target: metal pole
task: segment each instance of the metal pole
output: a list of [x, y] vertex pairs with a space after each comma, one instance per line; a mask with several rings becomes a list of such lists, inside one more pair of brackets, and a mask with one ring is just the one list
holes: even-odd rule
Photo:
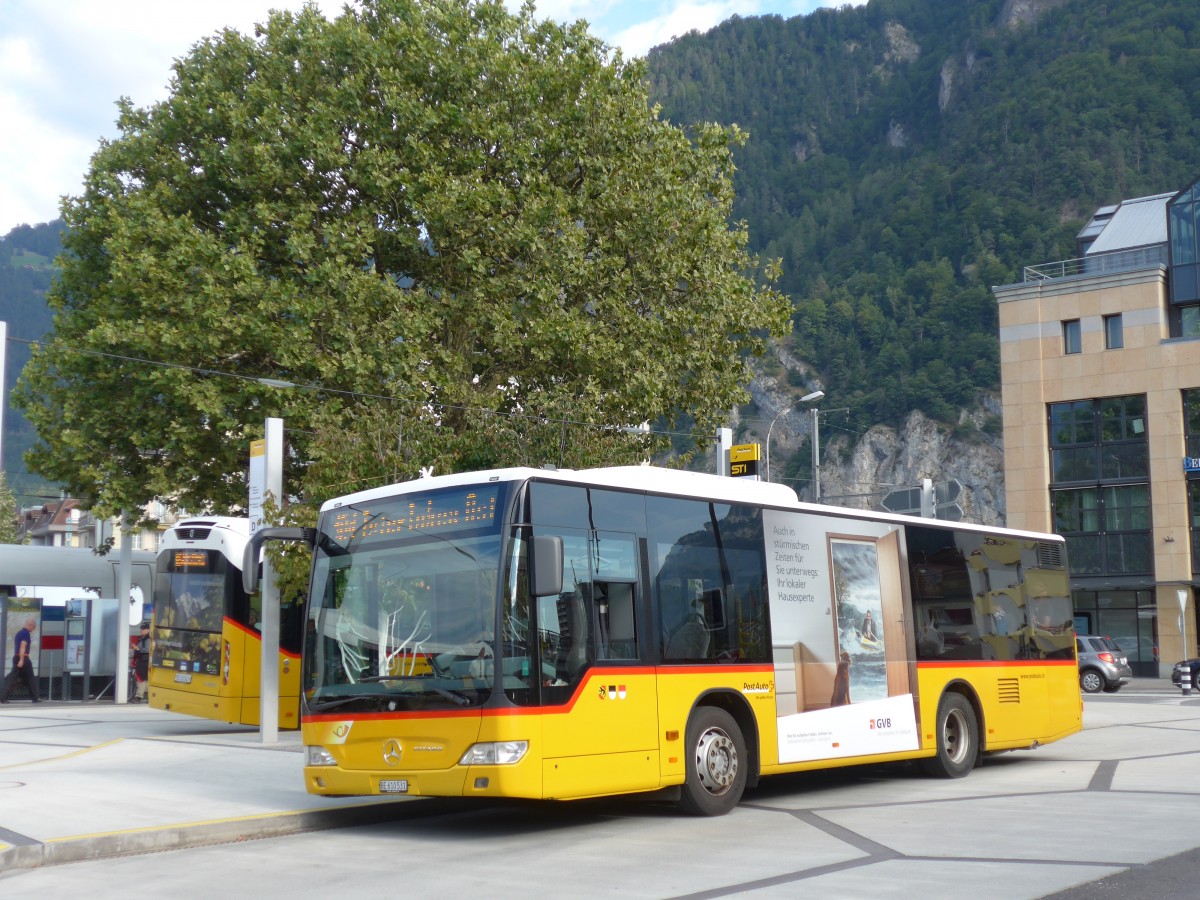
[[130, 528], [130, 517], [127, 510], [122, 510], [121, 519], [121, 539], [118, 565], [116, 627], [118, 638], [114, 692], [115, 703], [124, 704], [128, 702], [128, 692], [130, 645], [129, 605], [131, 589], [132, 539]]
[[776, 422], [793, 407], [789, 405], [779, 412], [772, 421], [769, 427], [766, 442], [765, 473], [765, 481], [769, 482], [771, 480], [770, 465], [771, 436]]
[[[1187, 589], [1177, 589], [1177, 596], [1181, 607], [1180, 624], [1182, 647], [1182, 658], [1186, 661], [1190, 656], [1187, 645], [1186, 634], [1186, 609], [1189, 595]], [[1181, 686], [1185, 695], [1190, 694], [1191, 684], [1189, 668], [1185, 663], [1182, 672], [1182, 679]]]
[[819, 503], [821, 498], [820, 465], [819, 440], [819, 410], [816, 406], [811, 409], [812, 423], [812, 459], [814, 502]]
[[732, 429], [725, 427], [718, 427], [717, 432], [718, 444], [716, 454], [717, 455], [716, 466], [718, 475], [729, 476], [730, 472], [729, 468], [730, 462], [729, 456], [732, 445]]
[[[276, 571], [264, 553], [261, 589], [262, 610], [261, 619], [260, 729], [261, 743], [278, 743], [279, 682], [279, 636], [280, 602]], [[282, 510], [283, 505], [282, 482], [282, 469], [283, 419], [268, 417], [265, 421], [266, 490]]]

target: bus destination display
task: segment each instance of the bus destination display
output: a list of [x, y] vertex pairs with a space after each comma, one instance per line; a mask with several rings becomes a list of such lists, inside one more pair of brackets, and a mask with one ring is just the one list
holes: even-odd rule
[[385, 540], [412, 533], [435, 533], [490, 526], [494, 523], [500, 485], [476, 486], [427, 494], [416, 494], [376, 501], [359, 507], [348, 507], [334, 511], [325, 528], [339, 544]]

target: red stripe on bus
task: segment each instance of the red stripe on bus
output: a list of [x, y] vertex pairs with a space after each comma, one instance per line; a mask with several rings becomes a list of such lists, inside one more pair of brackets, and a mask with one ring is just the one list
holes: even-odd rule
[[[261, 634], [255, 629], [251, 628], [228, 617], [224, 617], [224, 623], [233, 628], [241, 631], [247, 636], [261, 643]], [[286, 650], [281, 647], [279, 652], [290, 659], [299, 660], [300, 654]]]
[[487, 708], [476, 708], [465, 710], [417, 711], [401, 711], [381, 713], [355, 713], [349, 714], [315, 713], [302, 716], [302, 723], [314, 723], [340, 721], [350, 718], [360, 721], [375, 721], [393, 719], [432, 718], [454, 718], [478, 715], [493, 717], [531, 715], [562, 715], [570, 713], [585, 689], [594, 681], [606, 681], [632, 675], [663, 675], [754, 674], [774, 671], [772, 664], [741, 664], [689, 666], [682, 665], [656, 668], [645, 666], [615, 667], [591, 669], [567, 702], [558, 706]]

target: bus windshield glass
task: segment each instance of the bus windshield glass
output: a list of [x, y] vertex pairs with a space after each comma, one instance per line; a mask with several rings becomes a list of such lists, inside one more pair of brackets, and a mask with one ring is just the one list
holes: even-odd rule
[[156, 630], [152, 663], [157, 666], [215, 675], [219, 667], [219, 642], [216, 637], [221, 633], [227, 595], [228, 563], [217, 551], [198, 549], [177, 549], [160, 555], [155, 583], [154, 598]]
[[321, 519], [307, 627], [303, 690], [310, 710], [381, 711], [475, 707], [491, 696], [501, 536], [500, 517], [505, 484], [495, 483], [482, 486], [459, 487], [347, 505], [325, 513]]

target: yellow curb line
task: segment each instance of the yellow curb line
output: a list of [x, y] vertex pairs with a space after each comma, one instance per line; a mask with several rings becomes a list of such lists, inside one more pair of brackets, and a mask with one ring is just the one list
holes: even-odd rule
[[111, 831], [48, 838], [43, 843], [47, 844], [158, 832], [177, 829], [184, 830], [205, 826], [234, 824], [269, 819], [302, 816], [313, 813], [328, 813], [332, 811], [359, 809], [388, 805], [383, 800], [372, 803], [355, 804], [335, 807], [317, 807], [298, 810], [290, 810], [178, 823], [174, 823]]

